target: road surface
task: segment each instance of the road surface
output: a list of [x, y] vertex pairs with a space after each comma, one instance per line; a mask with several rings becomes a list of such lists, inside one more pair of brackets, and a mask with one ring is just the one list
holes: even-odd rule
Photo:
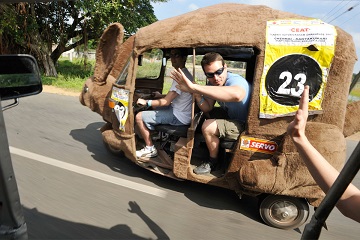
[[[6, 126], [13, 163], [25, 217], [28, 227], [29, 239], [278, 239], [300, 239], [304, 226], [294, 230], [280, 230], [265, 225], [259, 216], [256, 198], [246, 197], [240, 199], [232, 191], [187, 181], [178, 181], [155, 174], [137, 166], [127, 159], [111, 155], [103, 145], [99, 128], [105, 123], [100, 116], [80, 104], [77, 96], [68, 96], [42, 92], [40, 95], [20, 99], [20, 105], [4, 112]], [[360, 234], [359, 224], [344, 217], [335, 208], [327, 221], [329, 231], [323, 230], [320, 239], [358, 239]], [[349, 154], [358, 142], [358, 137], [348, 138]], [[360, 186], [360, 176], [354, 180], [355, 186]]]

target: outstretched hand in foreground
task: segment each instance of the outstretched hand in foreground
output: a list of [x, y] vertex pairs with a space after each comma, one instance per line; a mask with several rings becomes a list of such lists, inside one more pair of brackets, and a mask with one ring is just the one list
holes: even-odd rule
[[299, 107], [298, 111], [296, 113], [294, 119], [288, 126], [287, 131], [289, 135], [290, 135], [294, 142], [296, 142], [302, 139], [302, 138], [306, 138], [305, 133], [305, 129], [308, 116], [308, 112], [309, 92], [309, 86], [305, 86], [305, 88], [300, 100]]
[[[305, 129], [308, 116], [309, 86], [306, 86], [300, 100], [299, 108], [295, 115], [294, 120], [288, 125], [287, 132], [291, 137], [300, 155], [312, 176], [316, 182], [326, 194], [335, 181], [339, 174], [339, 172], [331, 165], [328, 162], [315, 148], [308, 140], [305, 134]], [[360, 191], [354, 185], [350, 184], [336, 205], [342, 214], [360, 223]]]

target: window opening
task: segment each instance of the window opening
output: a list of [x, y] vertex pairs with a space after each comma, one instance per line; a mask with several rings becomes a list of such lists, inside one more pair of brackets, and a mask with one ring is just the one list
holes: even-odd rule
[[142, 65], [138, 67], [136, 75], [137, 80], [138, 79], [158, 79], [160, 75], [161, 71], [162, 64], [163, 58], [163, 51], [160, 49], [152, 49], [147, 51], [142, 54]]

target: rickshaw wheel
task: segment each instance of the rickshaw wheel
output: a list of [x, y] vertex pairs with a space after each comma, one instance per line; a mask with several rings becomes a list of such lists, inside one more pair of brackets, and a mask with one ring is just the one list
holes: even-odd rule
[[107, 150], [111, 153], [116, 156], [124, 156], [124, 152], [121, 150], [114, 148], [110, 145], [104, 141], [103, 142]]
[[309, 215], [309, 206], [305, 199], [302, 199], [293, 197], [277, 195], [267, 195], [262, 201], [260, 205], [260, 215], [264, 222], [270, 226], [282, 229], [293, 229], [298, 227], [302, 225], [307, 219]]

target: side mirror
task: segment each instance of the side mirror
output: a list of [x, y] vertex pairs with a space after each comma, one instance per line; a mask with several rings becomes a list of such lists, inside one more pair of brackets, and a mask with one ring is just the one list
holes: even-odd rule
[[16, 99], [22, 97], [38, 94], [42, 91], [42, 84], [40, 75], [38, 65], [34, 57], [30, 55], [22, 54], [16, 55], [0, 55], [0, 100]]

